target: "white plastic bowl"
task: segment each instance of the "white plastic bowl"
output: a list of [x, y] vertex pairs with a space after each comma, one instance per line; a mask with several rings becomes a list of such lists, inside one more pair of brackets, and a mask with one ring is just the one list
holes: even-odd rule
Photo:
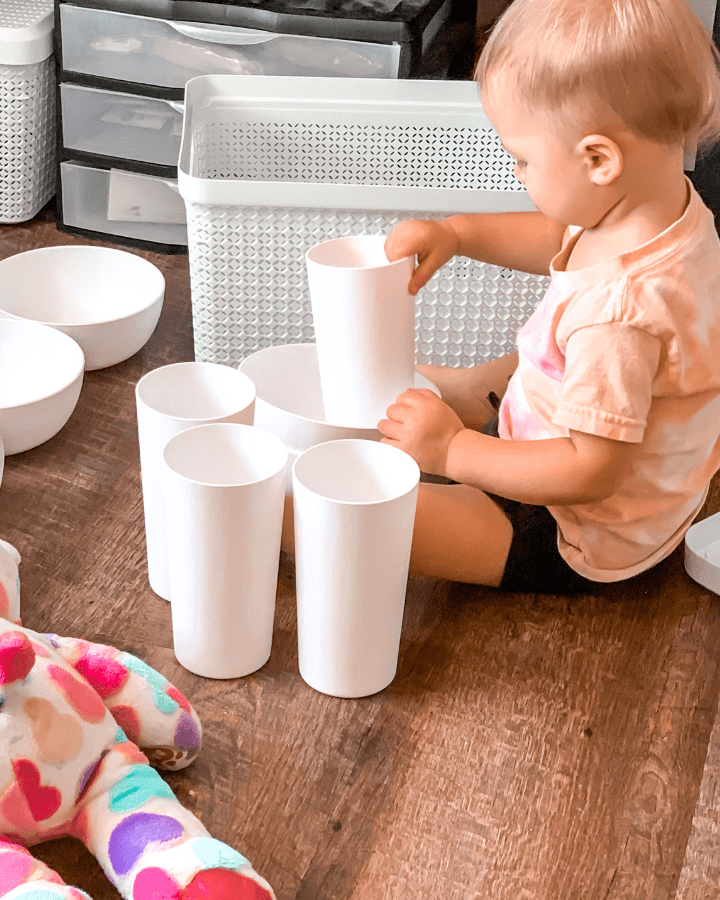
[[[295, 458], [307, 449], [320, 443], [347, 438], [380, 440], [381, 436], [377, 429], [353, 428], [329, 424], [325, 421], [316, 348], [316, 344], [288, 344], [263, 349], [248, 356], [238, 366], [239, 370], [248, 376], [256, 385], [255, 425], [277, 436], [285, 445], [290, 455], [289, 473]], [[288, 491], [291, 485], [291, 476], [288, 476]]]
[[86, 370], [108, 367], [129, 358], [147, 342], [157, 325], [164, 299], [165, 278], [157, 267], [138, 255], [118, 249], [81, 245], [69, 245], [37, 249], [17, 254], [0, 261], [0, 314], [6, 318], [25, 319], [52, 326], [75, 339], [84, 352]]
[[0, 433], [4, 443], [6, 456], [34, 448], [53, 437], [65, 424], [75, 408], [82, 384], [85, 362], [83, 352], [77, 342], [62, 332], [44, 325], [20, 320], [0, 319]]
[[[304, 451], [318, 444], [330, 441], [355, 438], [378, 441], [382, 438], [380, 432], [373, 428], [354, 428], [326, 423], [322, 398], [316, 344], [286, 344], [257, 351], [244, 359], [237, 367], [252, 380], [256, 386], [255, 425], [274, 434], [284, 443], [290, 454], [289, 473], [295, 459]], [[439, 393], [436, 387], [420, 374], [416, 373], [416, 387], [425, 387]], [[289, 476], [288, 491], [292, 485]]]

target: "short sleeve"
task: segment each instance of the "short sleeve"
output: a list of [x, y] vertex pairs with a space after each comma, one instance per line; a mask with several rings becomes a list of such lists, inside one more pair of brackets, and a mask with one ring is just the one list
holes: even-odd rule
[[653, 335], [624, 322], [588, 326], [578, 330], [568, 338], [565, 350], [565, 371], [553, 423], [562, 427], [607, 438], [636, 443], [642, 442], [652, 398], [652, 387], [660, 362], [662, 342]]

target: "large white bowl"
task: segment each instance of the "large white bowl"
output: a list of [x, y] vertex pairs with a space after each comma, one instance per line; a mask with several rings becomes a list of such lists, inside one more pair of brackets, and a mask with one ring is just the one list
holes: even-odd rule
[[326, 423], [322, 398], [316, 344], [288, 344], [263, 349], [248, 356], [237, 367], [252, 380], [256, 387], [256, 395], [254, 424], [277, 436], [285, 444], [290, 456], [287, 488], [291, 489], [291, 472], [293, 460], [307, 449], [320, 443], [347, 438], [380, 440], [381, 436], [377, 429], [353, 428]]
[[82, 384], [85, 362], [83, 352], [77, 342], [62, 332], [50, 327], [22, 320], [0, 319], [0, 433], [4, 443], [6, 456], [34, 448], [53, 437], [65, 424], [75, 408]]
[[[331, 424], [326, 421], [322, 397], [316, 344], [289, 344], [267, 348], [253, 353], [242, 361], [238, 368], [252, 380], [256, 386], [255, 425], [272, 433], [281, 439], [290, 453], [289, 473], [295, 458], [311, 447], [328, 441], [355, 438], [379, 441], [382, 436], [375, 428], [354, 428]], [[427, 387], [437, 392], [437, 388], [416, 372], [416, 387]]]
[[0, 315], [9, 318], [25, 319], [52, 326], [74, 338], [84, 351], [86, 370], [102, 368], [121, 362], [134, 354], [148, 341], [158, 322], [164, 298], [165, 278], [157, 267], [138, 255], [118, 249], [81, 245], [67, 245], [37, 249], [17, 254], [0, 261]]

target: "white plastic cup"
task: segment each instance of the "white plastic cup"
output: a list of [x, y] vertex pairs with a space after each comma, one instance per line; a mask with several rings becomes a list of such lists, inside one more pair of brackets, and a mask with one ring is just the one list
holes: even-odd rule
[[262, 667], [270, 656], [278, 572], [288, 452], [279, 439], [263, 430], [246, 425], [226, 423], [200, 426], [183, 431], [168, 442], [164, 451], [164, 474], [174, 652], [180, 664], [195, 674], [218, 679], [243, 677]]
[[187, 428], [217, 422], [230, 422], [253, 425], [256, 388], [250, 379], [235, 368], [207, 362], [184, 362], [156, 368], [142, 377], [135, 387], [149, 581], [153, 592], [170, 601], [170, 590], [167, 557], [167, 540], [163, 480], [162, 453], [169, 439]]
[[415, 264], [412, 256], [390, 263], [384, 253], [385, 235], [361, 235], [335, 239], [317, 244], [305, 253], [325, 415], [328, 423], [356, 428], [374, 428], [398, 395], [414, 385], [415, 350], [414, 345], [415, 311], [414, 298], [408, 293], [408, 285]]
[[391, 683], [396, 673], [420, 471], [413, 459], [399, 449], [373, 441], [350, 439], [319, 444], [303, 452], [293, 464], [293, 485], [299, 665], [301, 677], [317, 691], [337, 697], [362, 697], [381, 691]]

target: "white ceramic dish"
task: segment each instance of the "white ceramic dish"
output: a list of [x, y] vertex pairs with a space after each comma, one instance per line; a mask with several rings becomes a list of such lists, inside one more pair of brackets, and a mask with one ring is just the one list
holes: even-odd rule
[[716, 593], [720, 595], [720, 512], [692, 525], [685, 538], [685, 567], [688, 574], [699, 583]]
[[[316, 344], [286, 344], [257, 351], [244, 359], [237, 367], [254, 382], [257, 391], [254, 424], [272, 433], [281, 439], [290, 453], [289, 472], [297, 455], [313, 446], [328, 441], [355, 438], [379, 441], [382, 435], [374, 428], [353, 428], [331, 424], [326, 421], [322, 399]], [[437, 388], [422, 375], [416, 372], [415, 387], [428, 387], [437, 393]]]
[[37, 249], [17, 254], [0, 261], [0, 314], [6, 318], [25, 319], [52, 326], [75, 339], [84, 351], [87, 371], [117, 364], [133, 355], [147, 342], [156, 326], [164, 301], [165, 279], [158, 268], [138, 255], [119, 249], [80, 245], [66, 245]]
[[85, 365], [84, 355], [78, 343], [62, 332], [50, 327], [22, 320], [0, 319], [0, 433], [4, 442], [6, 456], [34, 448], [53, 437], [65, 424], [75, 408], [82, 384]]

